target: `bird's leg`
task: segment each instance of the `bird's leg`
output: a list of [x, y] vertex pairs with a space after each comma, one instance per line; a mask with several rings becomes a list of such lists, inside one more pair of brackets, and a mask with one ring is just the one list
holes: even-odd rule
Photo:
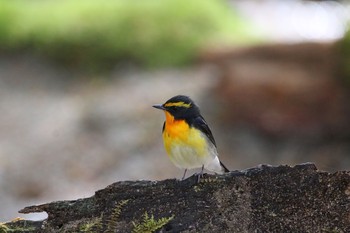
[[184, 180], [187, 170], [188, 169], [185, 169], [182, 179], [183, 180]]
[[199, 172], [197, 179], [198, 177], [197, 183], [201, 182], [200, 181], [200, 178], [203, 176], [204, 166], [203, 164], [202, 166], [200, 174]]

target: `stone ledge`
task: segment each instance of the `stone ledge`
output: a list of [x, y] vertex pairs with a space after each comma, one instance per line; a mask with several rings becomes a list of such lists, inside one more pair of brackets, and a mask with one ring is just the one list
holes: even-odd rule
[[[196, 183], [197, 177], [193, 176], [183, 181], [172, 179], [160, 181], [130, 181], [116, 182], [103, 189], [96, 192], [94, 196], [72, 201], [61, 201], [26, 207], [20, 213], [47, 212], [48, 216], [47, 220], [37, 222], [22, 220], [8, 223], [0, 226], [0, 232], [6, 232], [9, 227], [9, 232], [130, 232], [134, 229], [134, 225], [143, 221], [145, 213], [157, 220], [164, 218], [167, 223], [158, 229], [162, 232], [350, 232], [350, 171], [341, 171], [333, 173], [318, 171], [315, 165], [310, 163], [293, 166], [272, 166], [264, 165], [241, 171], [235, 171], [222, 175], [204, 175], [199, 184]], [[6, 230], [1, 231], [1, 226]]]

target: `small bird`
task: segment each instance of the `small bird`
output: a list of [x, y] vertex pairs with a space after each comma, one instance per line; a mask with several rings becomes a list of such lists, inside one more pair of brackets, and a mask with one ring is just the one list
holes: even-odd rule
[[229, 171], [223, 163], [219, 160], [215, 141], [211, 131], [208, 125], [202, 116], [198, 107], [188, 96], [178, 95], [171, 98], [163, 104], [153, 105], [153, 107], [164, 111], [166, 119], [163, 125], [162, 133], [165, 149], [171, 161], [176, 167], [185, 169], [182, 179], [184, 179], [187, 171], [187, 169], [202, 168], [200, 176], [201, 174], [202, 176], [204, 168], [215, 173], [222, 174]]

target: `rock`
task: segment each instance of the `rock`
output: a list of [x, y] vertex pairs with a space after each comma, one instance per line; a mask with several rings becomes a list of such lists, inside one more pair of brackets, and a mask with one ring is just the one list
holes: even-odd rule
[[287, 166], [274, 167], [265, 165], [241, 171], [235, 171], [222, 175], [209, 175], [205, 174], [200, 183], [196, 183], [197, 177], [193, 176], [183, 181], [176, 180], [150, 181], [132, 181], [118, 182], [96, 192], [94, 196], [72, 201], [62, 201], [27, 207], [20, 211], [22, 213], [47, 212], [48, 216], [46, 220], [36, 222], [21, 220], [0, 226], [10, 232], [130, 232], [137, 228], [140, 233], [145, 225], [161, 232], [350, 232], [350, 172], [346, 171], [331, 173], [320, 171], [312, 164], [302, 164], [293, 167]]

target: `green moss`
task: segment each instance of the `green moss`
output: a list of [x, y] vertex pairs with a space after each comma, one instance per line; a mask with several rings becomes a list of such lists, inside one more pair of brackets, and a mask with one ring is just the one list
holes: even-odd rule
[[[155, 220], [153, 215], [149, 216], [147, 212], [145, 212], [144, 216], [143, 214], [143, 219], [140, 223], [136, 224], [135, 222], [132, 222], [134, 227], [132, 231], [132, 232], [136, 233], [147, 232], [153, 232], [162, 227], [166, 224], [173, 219], [174, 215], [168, 218], [161, 218], [157, 220]], [[130, 200], [124, 200], [117, 203], [112, 213], [107, 221], [107, 226], [105, 231], [103, 232], [106, 233], [115, 232], [118, 227], [120, 214], [123, 208], [128, 202]]]
[[0, 223], [0, 233], [11, 233], [36, 232], [36, 228], [33, 223], [35, 222], [25, 220], [23, 219], [17, 218], [9, 222], [4, 223]]
[[123, 200], [119, 202], [115, 205], [115, 207], [112, 213], [107, 221], [107, 228], [105, 232], [105, 233], [114, 232], [118, 225], [119, 218], [123, 207], [127, 204], [129, 200]]
[[5, 233], [9, 232], [9, 228], [3, 223], [0, 223], [0, 233]]
[[202, 188], [197, 185], [193, 187], [193, 188], [195, 192], [199, 192], [202, 191]]
[[161, 228], [172, 220], [174, 218], [173, 214], [171, 217], [166, 218], [164, 217], [157, 220], [155, 220], [153, 215], [149, 216], [147, 212], [145, 212], [143, 216], [143, 220], [141, 222], [137, 224], [134, 221], [133, 223], [134, 227], [132, 231], [134, 233], [151, 233]]
[[199, 0], [176, 0], [160, 1], [156, 0], [140, 1], [117, 0], [113, 1], [106, 0], [46, 1], [41, 0], [33, 1], [22, 1], [18, 0], [8, 1], [0, 0], [0, 48], [11, 51], [25, 49], [49, 56], [59, 61], [72, 65], [80, 64], [88, 67], [112, 64], [119, 60], [130, 60], [149, 67], [189, 64], [196, 56], [198, 50], [211, 44], [218, 45], [238, 43], [248, 43], [255, 40], [256, 36], [252, 34], [251, 26], [245, 22], [222, 0], [203, 1]]
[[30, 232], [34, 232], [35, 230], [35, 228], [31, 226], [25, 227], [9, 227], [5, 224], [4, 223], [0, 223], [0, 233], [15, 233]]
[[79, 232], [88, 232], [86, 233], [100, 232], [102, 228], [101, 219], [102, 221], [102, 215], [101, 217], [94, 219], [91, 220], [85, 223], [80, 225], [79, 230]]

